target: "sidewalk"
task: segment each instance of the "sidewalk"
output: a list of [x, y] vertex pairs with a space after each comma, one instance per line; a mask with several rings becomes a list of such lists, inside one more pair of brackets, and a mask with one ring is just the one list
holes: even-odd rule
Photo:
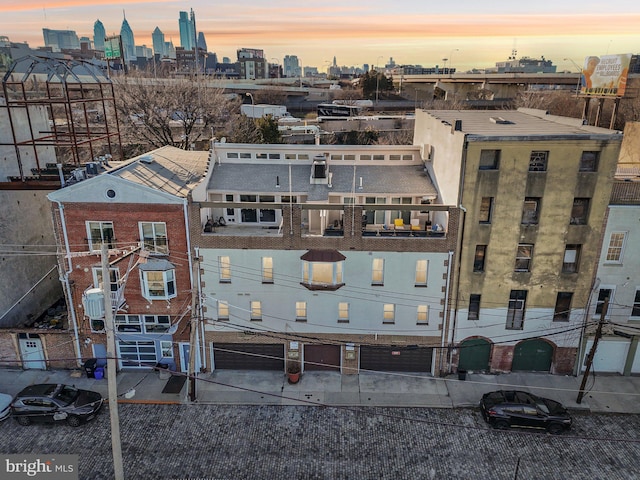
[[[446, 378], [436, 378], [419, 374], [387, 373], [361, 373], [357, 375], [344, 375], [334, 372], [304, 372], [298, 384], [288, 384], [285, 373], [270, 371], [253, 371], [222, 370], [199, 375], [197, 383], [196, 403], [235, 405], [315, 405], [452, 408], [477, 406], [482, 395], [487, 392], [502, 389], [520, 389], [560, 401], [568, 408], [599, 412], [640, 414], [640, 377], [627, 377], [601, 374], [589, 378], [582, 404], [575, 403], [582, 377], [560, 376], [541, 373], [514, 373], [498, 375], [468, 374], [464, 381], [453, 375]], [[162, 393], [170, 377], [168, 372], [146, 371], [122, 371], [117, 374], [118, 395], [120, 403], [189, 403], [188, 394], [188, 379], [178, 393]], [[65, 383], [100, 392], [104, 397], [108, 395], [107, 380], [88, 378], [82, 371], [60, 370], [45, 371], [37, 370], [0, 369], [0, 392], [14, 395], [27, 385], [39, 383]]]

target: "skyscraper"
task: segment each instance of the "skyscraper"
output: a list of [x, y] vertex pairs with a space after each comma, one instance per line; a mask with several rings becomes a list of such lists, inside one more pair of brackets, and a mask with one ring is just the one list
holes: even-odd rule
[[207, 46], [205, 37], [203, 32], [199, 32], [197, 42], [197, 48], [206, 52], [207, 50]]
[[[135, 43], [133, 31], [129, 25], [125, 14], [122, 24], [120, 33], [122, 42], [123, 54], [126, 62], [134, 61], [136, 60]], [[124, 10], [123, 13], [124, 16]]]
[[104, 38], [105, 40], [106, 34], [105, 29], [103, 23], [98, 19], [94, 24], [94, 37], [93, 35], [94, 49], [97, 50], [104, 51], [105, 49]]
[[53, 51], [59, 51], [63, 49], [80, 49], [80, 43], [77, 35], [75, 31], [67, 30], [55, 30], [43, 28], [43, 35], [46, 48], [47, 47], [51, 47]]
[[157, 26], [152, 33], [152, 39], [154, 55], [158, 56], [158, 58], [162, 58], [166, 56], [165, 45], [165, 38], [163, 32]]
[[179, 12], [179, 24], [180, 42], [181, 46], [186, 50], [190, 50], [194, 49], [195, 45], [195, 16], [192, 9], [191, 12], [191, 18], [189, 18], [189, 14], [184, 11]]

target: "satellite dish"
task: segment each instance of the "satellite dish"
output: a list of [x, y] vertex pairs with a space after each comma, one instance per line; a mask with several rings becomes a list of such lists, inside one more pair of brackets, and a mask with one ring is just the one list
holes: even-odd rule
[[176, 323], [172, 325], [171, 325], [169, 329], [167, 331], [168, 334], [172, 335], [176, 333], [178, 328], [178, 324]]
[[220, 143], [226, 143], [226, 137], [222, 137], [220, 141]]

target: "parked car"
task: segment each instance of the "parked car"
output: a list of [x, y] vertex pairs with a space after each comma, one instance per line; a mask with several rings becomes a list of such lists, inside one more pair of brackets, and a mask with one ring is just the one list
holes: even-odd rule
[[522, 391], [501, 390], [487, 393], [483, 395], [480, 404], [481, 411], [484, 418], [492, 427], [499, 429], [507, 429], [513, 426], [531, 428], [544, 429], [553, 434], [559, 434], [571, 427], [572, 419], [570, 415], [562, 404], [553, 400], [541, 397]]
[[102, 407], [103, 399], [99, 393], [87, 390], [78, 389], [72, 386], [61, 384], [35, 384], [27, 387], [17, 394], [11, 405], [12, 413], [18, 423], [25, 426], [35, 422], [53, 422], [65, 420], [69, 425], [74, 427], [79, 426], [82, 422], [92, 419]]
[[11, 411], [10, 407], [12, 402], [12, 398], [9, 394], [0, 393], [0, 421], [6, 419], [10, 415]]

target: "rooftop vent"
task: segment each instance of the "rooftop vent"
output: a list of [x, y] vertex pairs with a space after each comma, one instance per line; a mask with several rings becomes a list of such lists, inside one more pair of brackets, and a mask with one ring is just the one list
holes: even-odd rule
[[153, 156], [149, 155], [144, 155], [140, 157], [139, 158], [139, 162], [147, 164], [150, 164], [154, 162]]
[[493, 123], [498, 124], [513, 124], [514, 122], [507, 120], [502, 117], [490, 117], [490, 121]]

